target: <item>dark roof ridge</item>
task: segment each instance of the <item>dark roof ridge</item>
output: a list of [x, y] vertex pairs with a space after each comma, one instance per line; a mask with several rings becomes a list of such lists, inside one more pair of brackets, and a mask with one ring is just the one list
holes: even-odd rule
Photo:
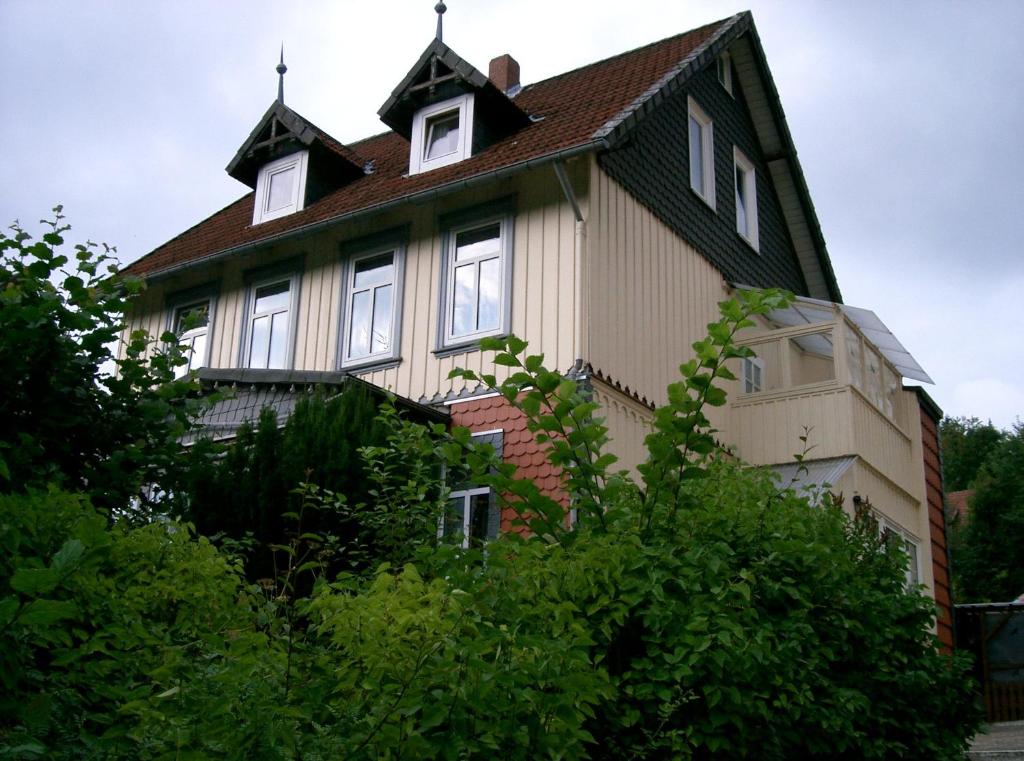
[[[744, 11], [715, 23], [697, 29], [692, 32], [717, 26], [717, 30], [712, 35], [692, 49], [687, 55], [623, 109], [593, 134], [593, 138], [606, 138], [621, 128], [628, 128], [637, 118], [641, 118], [654, 106], [665, 91], [671, 93], [673, 86], [690, 75], [694, 66], [707, 51], [724, 44], [721, 40], [738, 28], [741, 33], [751, 26], [752, 17], [749, 11]], [[678, 35], [668, 39], [676, 39]], [[684, 35], [692, 33], [687, 31]]]

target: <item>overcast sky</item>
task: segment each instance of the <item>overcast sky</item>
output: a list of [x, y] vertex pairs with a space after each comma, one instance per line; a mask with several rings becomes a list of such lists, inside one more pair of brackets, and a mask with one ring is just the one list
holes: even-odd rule
[[[507, 52], [519, 60], [526, 84], [747, 9], [753, 11], [846, 303], [873, 309], [937, 382], [926, 388], [948, 415], [976, 416], [1006, 428], [1024, 413], [1024, 343], [1018, 310], [1024, 289], [1024, 92], [1024, 2], [796, 2], [664, 1], [448, 0], [444, 41], [484, 72], [491, 57]], [[20, 219], [31, 231], [55, 203], [63, 203], [75, 236], [116, 244], [122, 262], [129, 263], [248, 191], [222, 171], [275, 96], [278, 46], [286, 45], [286, 103], [345, 143], [385, 130], [375, 113], [434, 35], [433, 0], [378, 0], [374, 2], [185, 2], [0, 0], [0, 53], [4, 82], [0, 127], [0, 223]]]

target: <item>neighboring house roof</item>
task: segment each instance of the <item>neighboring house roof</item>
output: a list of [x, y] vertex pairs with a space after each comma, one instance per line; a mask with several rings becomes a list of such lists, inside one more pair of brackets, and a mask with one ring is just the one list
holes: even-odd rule
[[797, 462], [785, 463], [769, 466], [782, 488], [790, 488], [802, 496], [808, 496], [815, 504], [819, 503], [826, 490], [834, 486], [857, 459], [853, 455], [832, 458], [808, 459]]
[[969, 503], [974, 495], [974, 489], [970, 489], [946, 493], [946, 503], [949, 509], [955, 512], [955, 520], [960, 521], [966, 520], [969, 514]]
[[196, 419], [196, 428], [182, 439], [183, 443], [189, 444], [204, 436], [219, 439], [233, 438], [242, 424], [255, 422], [266, 407], [273, 410], [280, 426], [285, 423], [299, 401], [320, 389], [329, 396], [337, 395], [345, 385], [357, 384], [381, 399], [390, 396], [397, 407], [419, 421], [446, 423], [449, 417], [448, 410], [424, 406], [403, 397], [395, 395], [345, 372], [203, 368], [198, 371], [198, 378], [204, 393], [216, 390], [224, 392], [224, 397], [217, 400]]
[[823, 283], [811, 292], [826, 290], [833, 300], [841, 299], [773, 84], [749, 12], [737, 15], [522, 88], [513, 102], [534, 121], [466, 160], [420, 174], [408, 176], [409, 140], [391, 131], [344, 147], [334, 141], [342, 155], [357, 156], [372, 166], [372, 172], [351, 181], [294, 214], [252, 226], [253, 194], [248, 194], [123, 269], [123, 273], [151, 278], [242, 252], [273, 241], [309, 234], [347, 219], [450, 192], [551, 161], [611, 147], [693, 73], [712, 61], [730, 42], [750, 31], [755, 68], [763, 82], [757, 91], [768, 104], [752, 111], [761, 142], [767, 141], [766, 154], [777, 164], [799, 201], [786, 217], [795, 241], [811, 235], [813, 254], [798, 252], [809, 283]]

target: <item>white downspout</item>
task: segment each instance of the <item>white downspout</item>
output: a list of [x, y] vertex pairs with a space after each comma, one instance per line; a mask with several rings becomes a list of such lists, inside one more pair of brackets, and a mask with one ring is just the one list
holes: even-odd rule
[[574, 243], [574, 325], [572, 350], [574, 361], [572, 370], [579, 372], [584, 364], [585, 354], [583, 344], [584, 299], [585, 294], [584, 281], [583, 254], [586, 241], [586, 223], [562, 161], [554, 161], [553, 167], [562, 190], [573, 211], [575, 220]]

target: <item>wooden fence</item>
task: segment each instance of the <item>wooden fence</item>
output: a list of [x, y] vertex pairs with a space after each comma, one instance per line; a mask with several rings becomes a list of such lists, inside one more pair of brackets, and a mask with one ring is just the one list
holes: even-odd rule
[[989, 722], [1024, 720], [1024, 603], [955, 605], [956, 647], [974, 654], [974, 675], [979, 684]]

